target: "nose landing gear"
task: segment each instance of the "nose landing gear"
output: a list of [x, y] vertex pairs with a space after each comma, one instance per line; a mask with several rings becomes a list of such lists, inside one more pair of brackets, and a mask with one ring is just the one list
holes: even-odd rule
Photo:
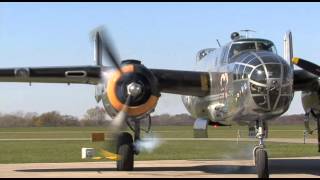
[[264, 125], [263, 121], [257, 121], [256, 137], [259, 139], [259, 145], [255, 146], [253, 150], [254, 162], [255, 164], [258, 177], [259, 178], [269, 178], [269, 174], [268, 159], [267, 150], [266, 152], [264, 142], [263, 140], [265, 136], [264, 129]]

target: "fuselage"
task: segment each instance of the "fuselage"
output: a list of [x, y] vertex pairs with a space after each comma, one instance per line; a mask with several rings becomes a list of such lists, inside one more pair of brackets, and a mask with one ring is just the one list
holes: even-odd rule
[[196, 67], [198, 71], [205, 71], [209, 72], [211, 85], [210, 95], [205, 97], [185, 96], [182, 97], [183, 102], [188, 111], [196, 118], [205, 118], [214, 121], [230, 121], [245, 122], [254, 121], [259, 119], [266, 120], [279, 116], [288, 110], [290, 104], [293, 97], [293, 72], [288, 63], [281, 57], [277, 54], [276, 49], [271, 41], [263, 39], [239, 39], [233, 41], [218, 49], [206, 49], [198, 53]]

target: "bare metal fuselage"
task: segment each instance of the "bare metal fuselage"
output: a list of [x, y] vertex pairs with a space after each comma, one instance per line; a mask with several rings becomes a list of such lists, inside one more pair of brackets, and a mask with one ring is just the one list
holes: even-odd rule
[[202, 71], [206, 71], [210, 73], [211, 90], [209, 95], [204, 97], [186, 96], [182, 96], [182, 100], [186, 108], [194, 118], [202, 118], [214, 121], [235, 121], [239, 123], [245, 123], [257, 120], [268, 120], [279, 116], [288, 110], [290, 104], [293, 97], [293, 72], [288, 64], [283, 58], [272, 52], [264, 51], [248, 50], [228, 60], [222, 60], [218, 54], [214, 53], [209, 54], [202, 59], [197, 64], [197, 70]]

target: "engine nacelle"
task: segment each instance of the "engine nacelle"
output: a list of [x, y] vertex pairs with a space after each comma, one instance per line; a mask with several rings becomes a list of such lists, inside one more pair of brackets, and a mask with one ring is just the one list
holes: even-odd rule
[[121, 62], [121, 68], [123, 73], [117, 70], [113, 72], [111, 76], [108, 80], [105, 86], [104, 94], [102, 98], [103, 99], [103, 103], [108, 114], [113, 117], [122, 109], [125, 103], [128, 96], [128, 92], [127, 89], [128, 85], [134, 82], [141, 86], [141, 92], [139, 95], [132, 97], [128, 107], [127, 114], [131, 117], [142, 117], [147, 114], [153, 111], [157, 103], [160, 96], [160, 92], [158, 87], [158, 83], [157, 79], [152, 72], [143, 65], [142, 65], [140, 61], [134, 60], [126, 60]]

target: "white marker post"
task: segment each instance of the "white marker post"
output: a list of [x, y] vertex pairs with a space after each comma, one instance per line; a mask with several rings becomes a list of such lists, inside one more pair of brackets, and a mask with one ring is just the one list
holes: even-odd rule
[[237, 144], [239, 144], [239, 138], [241, 137], [240, 134], [240, 130], [238, 128], [237, 133]]

